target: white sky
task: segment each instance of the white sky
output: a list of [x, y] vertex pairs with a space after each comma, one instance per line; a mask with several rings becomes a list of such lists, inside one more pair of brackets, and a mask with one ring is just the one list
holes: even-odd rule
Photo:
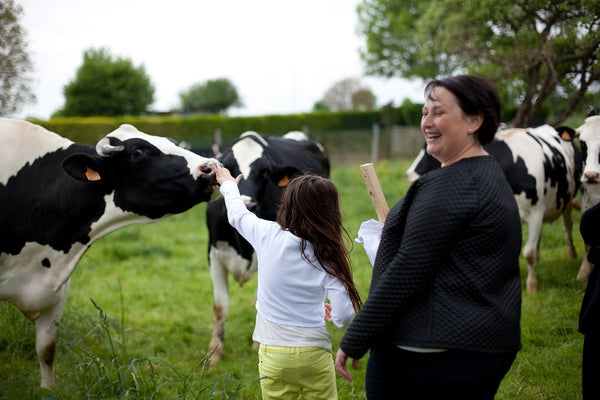
[[155, 88], [155, 103], [149, 108], [164, 112], [179, 106], [179, 93], [194, 84], [225, 77], [235, 85], [245, 107], [229, 109], [229, 115], [249, 115], [284, 114], [311, 111], [314, 105], [335, 82], [355, 76], [376, 95], [379, 107], [392, 100], [397, 107], [406, 97], [416, 102], [422, 101], [423, 82], [369, 77], [364, 76], [364, 65], [359, 56], [359, 48], [365, 43], [356, 33], [358, 19], [356, 9], [361, 0], [215, 0], [16, 0], [23, 8], [22, 24], [25, 29], [34, 67], [32, 88], [37, 98], [36, 103], [24, 106], [16, 116], [46, 119], [64, 104], [63, 87], [72, 80], [83, 61], [83, 52], [91, 47], [107, 47], [113, 56], [130, 59], [136, 67], [143, 65]]

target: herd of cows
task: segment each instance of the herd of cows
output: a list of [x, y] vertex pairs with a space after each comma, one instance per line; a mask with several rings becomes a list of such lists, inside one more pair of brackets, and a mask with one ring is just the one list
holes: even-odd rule
[[[36, 348], [41, 370], [41, 387], [49, 388], [54, 384], [53, 365], [58, 326], [68, 293], [70, 278], [83, 254], [100, 237], [131, 224], [154, 222], [187, 210], [200, 202], [207, 202], [206, 219], [209, 236], [208, 256], [214, 295], [215, 325], [210, 345], [212, 365], [223, 357], [224, 327], [229, 308], [228, 273], [241, 284], [249, 280], [257, 268], [255, 251], [228, 225], [225, 208], [209, 165], [220, 162], [235, 175], [244, 174], [239, 187], [248, 207], [261, 217], [274, 220], [279, 198], [288, 180], [295, 174], [308, 172], [328, 176], [330, 169], [328, 154], [319, 143], [310, 140], [301, 132], [291, 132], [281, 137], [265, 136], [252, 132], [244, 133], [233, 145], [214, 154], [200, 154], [183, 148], [170, 139], [148, 135], [129, 125], [123, 125], [100, 140], [96, 147], [75, 143], [30, 122], [0, 118], [0, 222], [3, 228], [0, 234], [0, 301], [10, 301], [30, 320], [36, 323]], [[537, 288], [535, 272], [543, 223], [563, 217], [570, 259], [576, 256], [571, 234], [572, 230], [571, 209], [575, 206], [583, 211], [600, 201], [600, 116], [589, 116], [581, 127], [574, 129], [545, 126], [527, 129], [503, 129], [485, 149], [499, 162], [512, 188], [522, 219], [529, 229], [523, 252], [528, 267], [527, 292], [535, 292]], [[407, 172], [407, 180], [417, 179], [419, 175], [440, 165], [422, 150]], [[585, 252], [577, 280], [586, 280], [590, 271]], [[580, 206], [575, 199], [579, 189], [582, 193]]]

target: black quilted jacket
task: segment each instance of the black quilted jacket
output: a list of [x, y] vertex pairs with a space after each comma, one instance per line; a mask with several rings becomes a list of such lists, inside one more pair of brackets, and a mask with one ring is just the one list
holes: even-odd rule
[[339, 347], [352, 358], [361, 358], [372, 346], [381, 344], [450, 349], [495, 353], [515, 351], [521, 348], [520, 335], [521, 289], [518, 259], [521, 247], [521, 226], [517, 204], [501, 170], [493, 157], [483, 156], [464, 159], [449, 166], [429, 172], [413, 183], [402, 200], [392, 208], [386, 220], [374, 267], [368, 298], [343, 337]]

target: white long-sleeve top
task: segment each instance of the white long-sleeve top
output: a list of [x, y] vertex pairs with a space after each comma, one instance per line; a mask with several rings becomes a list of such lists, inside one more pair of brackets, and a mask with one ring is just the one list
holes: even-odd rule
[[[354, 310], [346, 288], [340, 280], [328, 274], [319, 266], [315, 267], [303, 259], [300, 246], [300, 238], [285, 230], [275, 222], [261, 219], [247, 209], [243, 202], [236, 184], [232, 181], [226, 181], [221, 186], [220, 190], [225, 200], [229, 222], [253, 247], [257, 255], [258, 264], [257, 319], [253, 339], [263, 344], [297, 347], [318, 346], [331, 350], [331, 343], [325, 325], [325, 315], [324, 304], [326, 297], [331, 305], [332, 322], [339, 328], [346, 328], [354, 317]], [[315, 260], [312, 245], [308, 243], [305, 251], [309, 259]]]

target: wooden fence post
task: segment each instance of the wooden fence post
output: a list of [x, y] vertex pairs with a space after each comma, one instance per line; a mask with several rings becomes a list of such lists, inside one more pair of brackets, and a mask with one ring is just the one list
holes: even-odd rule
[[372, 134], [371, 155], [371, 162], [375, 164], [378, 160], [379, 139], [380, 133], [380, 128], [378, 124], [377, 123], [373, 123], [372, 128], [373, 136]]

